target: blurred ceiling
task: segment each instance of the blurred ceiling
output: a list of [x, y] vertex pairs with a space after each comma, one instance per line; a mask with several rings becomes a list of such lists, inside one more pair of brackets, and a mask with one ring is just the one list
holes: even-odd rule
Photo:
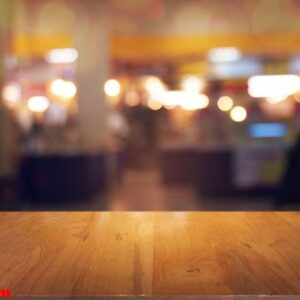
[[[92, 12], [95, 16], [101, 10], [105, 8], [110, 20], [107, 24], [111, 39], [113, 56], [118, 59], [129, 60], [139, 60], [163, 58], [170, 58], [205, 54], [211, 47], [232, 46], [240, 48], [244, 53], [273, 54], [292, 54], [300, 51], [300, 1], [296, 0], [165, 0], [109, 0], [97, 1], [89, 1], [93, 6]], [[86, 0], [8, 0], [16, 4], [15, 17], [12, 26], [12, 33], [14, 37], [14, 52], [21, 56], [37, 56], [52, 48], [73, 46], [74, 30], [79, 27], [84, 28], [87, 16], [78, 11], [78, 5]]]

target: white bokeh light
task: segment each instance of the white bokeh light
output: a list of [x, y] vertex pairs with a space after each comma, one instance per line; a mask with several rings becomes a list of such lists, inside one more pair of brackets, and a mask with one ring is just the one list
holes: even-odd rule
[[235, 122], [243, 122], [247, 117], [247, 112], [245, 108], [241, 106], [236, 106], [231, 110], [230, 115], [231, 119]]
[[278, 99], [282, 99], [299, 91], [300, 89], [300, 77], [296, 75], [261, 75], [257, 76], [254, 76], [248, 79], [248, 89], [249, 95], [255, 98], [265, 98]]
[[27, 106], [30, 111], [35, 112], [41, 113], [46, 111], [49, 107], [50, 103], [48, 98], [44, 96], [34, 96], [28, 99]]
[[198, 77], [194, 76], [189, 76], [182, 79], [181, 86], [182, 90], [190, 92], [194, 92], [198, 93], [202, 92], [205, 86], [205, 84], [204, 80]]
[[72, 48], [64, 48], [60, 49], [53, 49], [48, 52], [45, 56], [46, 63], [47, 62], [51, 64], [60, 64], [73, 63], [77, 60], [78, 56], [78, 53], [76, 49]]
[[106, 81], [104, 85], [104, 90], [106, 95], [111, 97], [115, 97], [119, 95], [121, 91], [121, 86], [118, 80], [112, 79], [110, 79]]
[[206, 95], [202, 94], [195, 93], [183, 91], [169, 91], [164, 93], [162, 100], [163, 105], [166, 106], [180, 106], [182, 109], [187, 110], [193, 110], [202, 109], [207, 107], [209, 103], [209, 99]]
[[17, 83], [10, 83], [6, 85], [5, 85], [2, 91], [2, 95], [4, 102], [7, 106], [12, 107], [19, 103], [21, 101], [22, 95], [22, 91], [21, 86]]
[[50, 87], [52, 94], [62, 99], [70, 99], [74, 97], [76, 95], [77, 91], [76, 85], [72, 82], [71, 81], [67, 81], [60, 79], [56, 79], [51, 83]]
[[215, 48], [210, 50], [208, 54], [210, 60], [215, 63], [226, 62], [233, 62], [238, 60], [241, 58], [241, 54], [240, 50], [234, 47], [223, 47], [221, 48]]
[[157, 77], [153, 76], [150, 76], [144, 79], [144, 85], [147, 92], [148, 92], [152, 99], [159, 100], [159, 98], [161, 98], [163, 94], [166, 90], [166, 88], [162, 81]]

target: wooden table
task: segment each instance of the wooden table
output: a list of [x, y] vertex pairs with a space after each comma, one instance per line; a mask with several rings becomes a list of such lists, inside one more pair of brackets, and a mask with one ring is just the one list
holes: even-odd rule
[[13, 294], [20, 296], [32, 295], [39, 296], [60, 296], [143, 295], [147, 296], [178, 295], [273, 295], [300, 295], [300, 213], [276, 212], [125, 212], [17, 212], [7, 213], [0, 213], [0, 289], [11, 289]]

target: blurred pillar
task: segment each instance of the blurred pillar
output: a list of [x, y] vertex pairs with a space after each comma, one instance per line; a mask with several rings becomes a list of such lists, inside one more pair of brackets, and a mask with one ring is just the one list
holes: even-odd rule
[[106, 116], [107, 110], [103, 86], [109, 75], [110, 58], [109, 47], [109, 24], [108, 9], [105, 1], [83, 1], [77, 0], [76, 5], [76, 9], [77, 21], [75, 27], [75, 47], [78, 51], [77, 72], [76, 78], [78, 86], [79, 125], [81, 146], [86, 150], [97, 149], [107, 144], [108, 134], [106, 124]]
[[5, 79], [5, 58], [7, 54], [10, 54], [11, 41], [12, 37], [12, 23], [14, 9], [16, 2], [15, 0], [0, 0], [0, 70], [0, 140], [0, 177], [12, 174], [16, 165], [16, 154], [18, 150], [17, 129], [14, 123], [10, 114], [3, 105], [2, 97], [2, 93], [3, 83]]

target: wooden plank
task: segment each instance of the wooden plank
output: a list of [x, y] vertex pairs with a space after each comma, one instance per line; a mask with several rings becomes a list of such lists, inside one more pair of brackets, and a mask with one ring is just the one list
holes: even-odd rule
[[300, 295], [300, 213], [250, 212], [160, 212], [155, 213], [135, 212], [58, 212], [52, 213], [28, 212], [14, 213], [0, 213], [0, 288], [11, 289], [15, 296], [58, 296], [62, 297], [75, 296], [123, 296], [127, 295], [164, 296], [196, 296], [217, 295]]
[[161, 295], [166, 294], [200, 294], [247, 295], [251, 294], [264, 295], [287, 295], [300, 294], [300, 226], [299, 213], [233, 213], [182, 213], [164, 214], [158, 218], [159, 224], [155, 226], [154, 265], [155, 275], [153, 283], [153, 294]]
[[123, 213], [23, 213], [19, 214], [0, 214], [0, 262], [2, 267], [0, 271], [0, 287], [6, 286], [18, 295], [55, 295], [59, 296], [68, 295], [96, 295], [151, 294], [152, 278], [153, 225], [151, 213], [146, 215]]

